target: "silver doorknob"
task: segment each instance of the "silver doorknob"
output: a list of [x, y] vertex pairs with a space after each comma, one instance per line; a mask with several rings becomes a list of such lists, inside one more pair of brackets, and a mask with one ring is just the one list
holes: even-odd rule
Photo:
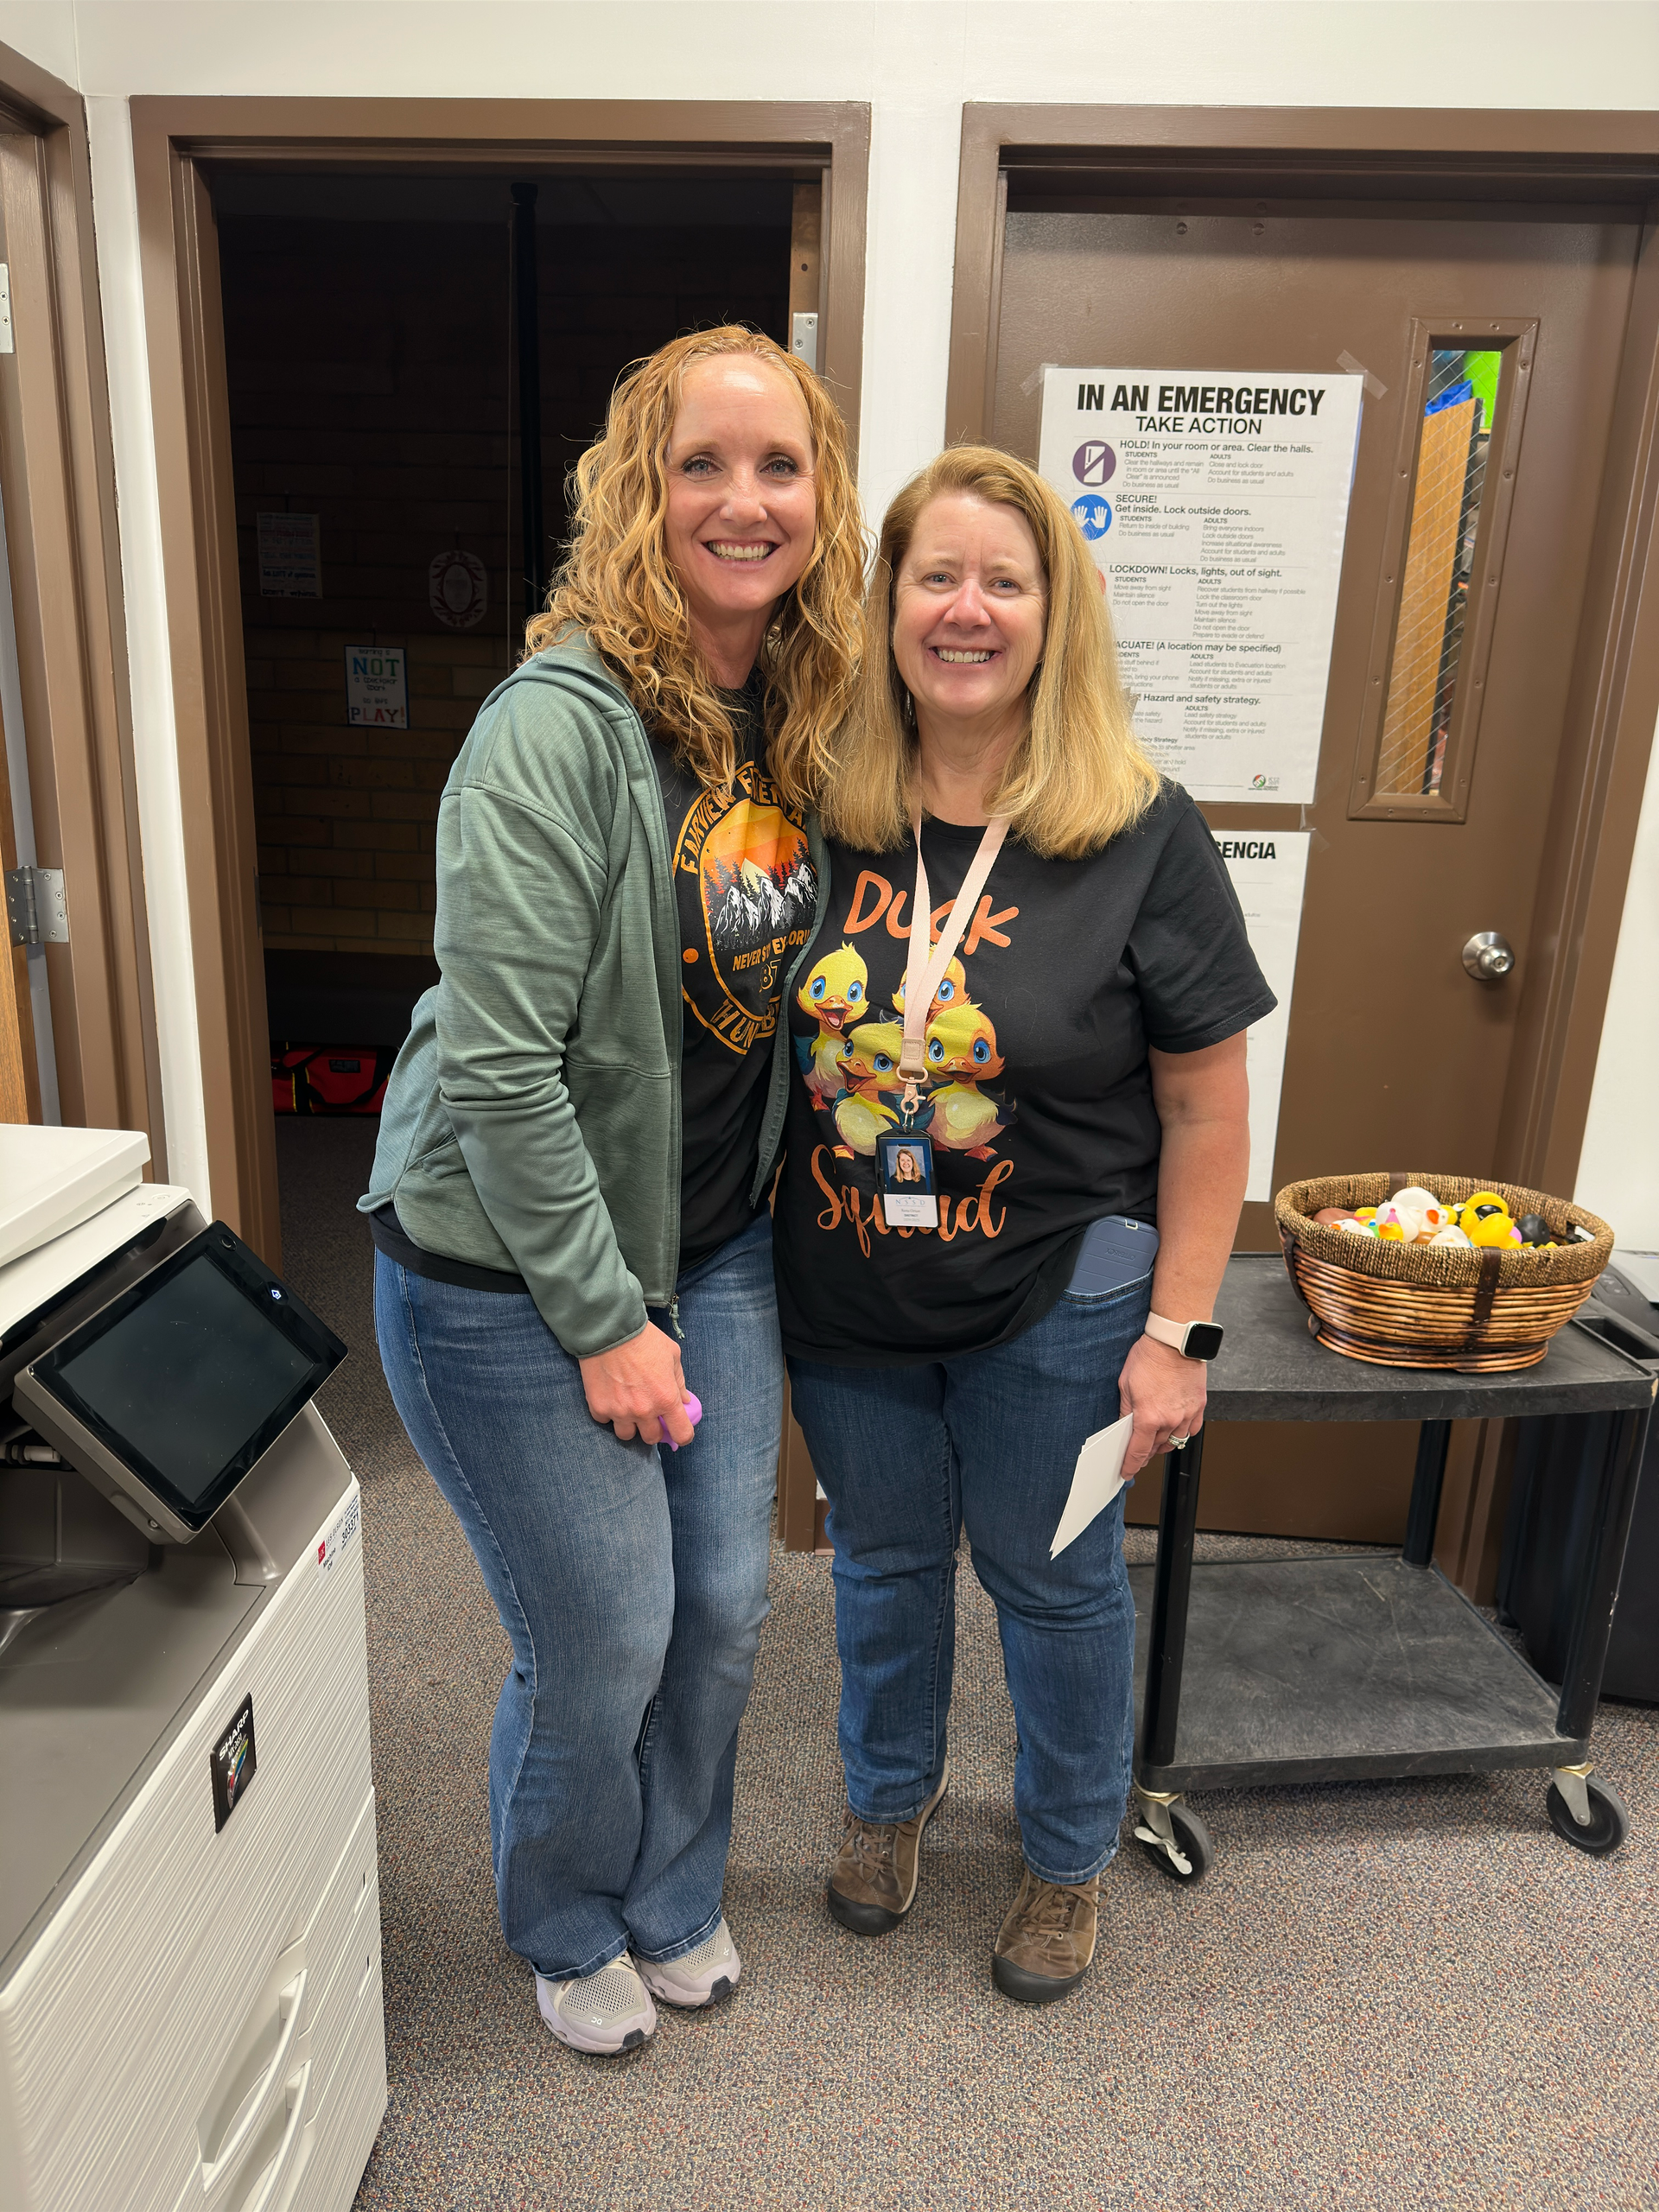
[[1516, 963], [1513, 946], [1500, 932], [1484, 930], [1471, 936], [1462, 949], [1462, 963], [1468, 974], [1479, 981], [1497, 981], [1508, 975]]

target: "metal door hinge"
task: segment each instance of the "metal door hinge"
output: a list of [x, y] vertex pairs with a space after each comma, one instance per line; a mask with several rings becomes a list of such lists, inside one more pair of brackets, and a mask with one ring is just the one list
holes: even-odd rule
[[11, 944], [26, 947], [69, 941], [63, 870], [25, 865], [4, 874], [6, 902]]
[[791, 332], [791, 352], [815, 372], [817, 368], [818, 331], [819, 317], [817, 312], [797, 312], [792, 315]]
[[0, 353], [10, 354], [15, 351], [8, 263], [0, 262]]

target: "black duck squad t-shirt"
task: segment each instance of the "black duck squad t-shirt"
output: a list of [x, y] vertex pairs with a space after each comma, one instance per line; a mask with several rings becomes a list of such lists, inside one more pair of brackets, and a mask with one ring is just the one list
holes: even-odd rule
[[695, 1266], [747, 1227], [756, 1213], [749, 1200], [766, 1099], [782, 976], [810, 931], [817, 883], [803, 828], [766, 772], [761, 682], [758, 675], [742, 692], [725, 694], [737, 738], [737, 771], [731, 795], [707, 791], [665, 740], [653, 735], [652, 749], [664, 803], [681, 934], [683, 1000], [681, 1273]]
[[[1155, 1223], [1160, 1128], [1152, 1095], [1147, 1046], [1174, 1054], [1214, 1046], [1263, 1017], [1276, 1003], [1252, 954], [1236, 893], [1203, 817], [1181, 786], [1167, 783], [1147, 816], [1096, 854], [1077, 861], [1039, 860], [1010, 837], [1003, 845], [928, 1015], [929, 1080], [916, 1123], [931, 1140], [940, 1217], [938, 1230], [888, 1228], [876, 1188], [875, 1138], [899, 1127], [902, 986], [915, 870], [914, 843], [880, 855], [830, 844], [830, 908], [787, 1008], [795, 1060], [775, 1251], [785, 1347], [799, 1357], [838, 1364], [893, 1366], [951, 1357], [1002, 1343], [1039, 1319], [1064, 1291], [1088, 1224], [1113, 1213]], [[983, 833], [928, 818], [921, 831], [936, 931], [942, 927]]]

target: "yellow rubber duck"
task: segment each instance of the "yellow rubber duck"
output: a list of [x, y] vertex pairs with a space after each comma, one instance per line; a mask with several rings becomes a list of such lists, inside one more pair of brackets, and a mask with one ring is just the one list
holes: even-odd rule
[[928, 1026], [925, 1052], [931, 1079], [947, 1078], [929, 1094], [934, 1116], [929, 1132], [940, 1145], [980, 1158], [992, 1157], [991, 1141], [1008, 1126], [1001, 1103], [977, 1090], [977, 1081], [999, 1075], [1006, 1064], [997, 1050], [995, 1029], [988, 1014], [968, 1000], [944, 1008]]
[[1521, 1243], [1520, 1233], [1511, 1218], [1507, 1204], [1497, 1192], [1484, 1191], [1473, 1194], [1461, 1207], [1458, 1224], [1476, 1248], [1504, 1249]]
[[1508, 1214], [1488, 1214], [1471, 1220], [1466, 1208], [1464, 1221], [1460, 1224], [1472, 1245], [1477, 1247], [1505, 1249], [1521, 1246], [1522, 1241], [1518, 1230]]
[[797, 994], [797, 1004], [818, 1022], [818, 1034], [803, 1063], [803, 1073], [815, 1105], [832, 1102], [844, 1086], [841, 1068], [847, 1031], [868, 1014], [868, 969], [862, 957], [846, 942], [839, 950], [826, 956], [817, 963]]
[[874, 1155], [877, 1137], [897, 1124], [899, 1117], [880, 1094], [899, 1088], [898, 1064], [903, 1044], [902, 1030], [893, 1023], [865, 1022], [843, 1042], [839, 1065], [840, 1080], [845, 1090], [833, 1108], [836, 1127], [842, 1142], [836, 1147], [840, 1156]]

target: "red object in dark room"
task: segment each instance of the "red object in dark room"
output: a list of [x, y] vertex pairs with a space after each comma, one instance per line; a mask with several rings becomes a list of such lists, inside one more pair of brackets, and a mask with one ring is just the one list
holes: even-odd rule
[[379, 1115], [395, 1052], [383, 1048], [272, 1043], [271, 1065], [274, 1111], [280, 1115]]

